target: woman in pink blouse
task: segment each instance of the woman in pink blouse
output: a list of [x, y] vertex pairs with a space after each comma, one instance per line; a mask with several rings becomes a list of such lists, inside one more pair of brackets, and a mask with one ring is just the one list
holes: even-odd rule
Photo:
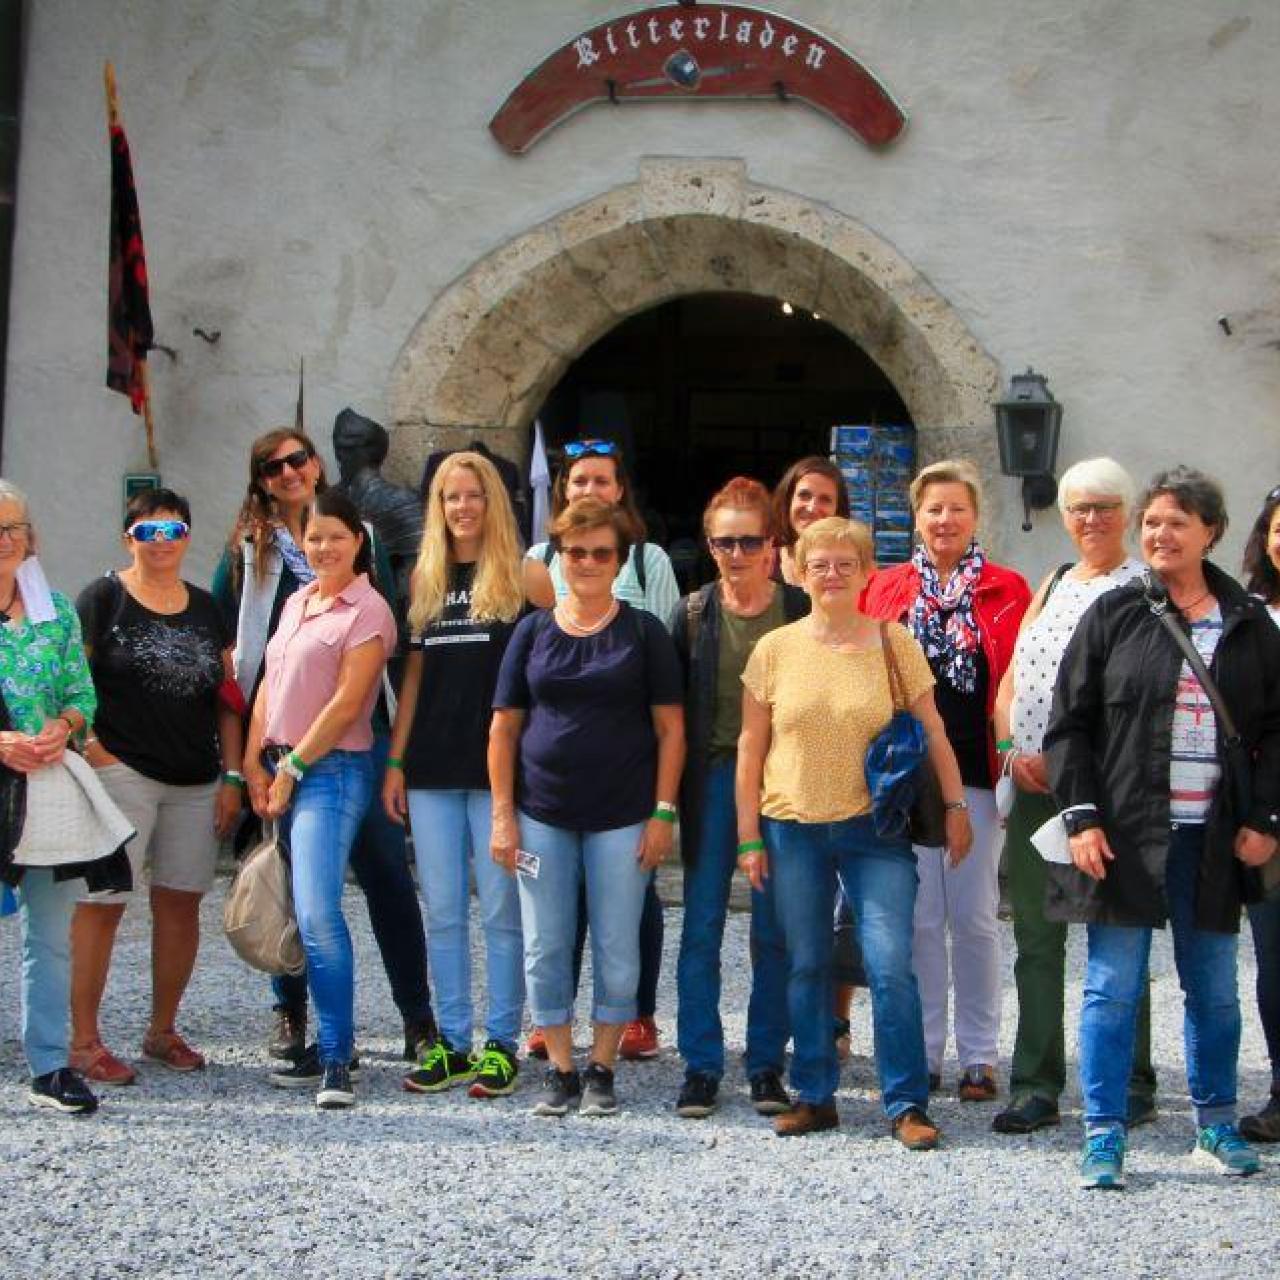
[[307, 961], [308, 982], [319, 1020], [318, 1045], [323, 1074], [316, 1105], [326, 1109], [349, 1107], [354, 1101], [350, 1072], [354, 1035], [354, 967], [350, 936], [340, 907], [350, 849], [374, 788], [371, 717], [380, 678], [397, 639], [392, 612], [369, 580], [370, 548], [357, 509], [345, 495], [330, 490], [318, 495], [304, 521], [303, 550], [317, 578], [290, 596], [266, 653], [266, 673], [255, 702], [244, 769], [254, 810], [264, 819], [284, 819], [291, 853], [293, 896]]

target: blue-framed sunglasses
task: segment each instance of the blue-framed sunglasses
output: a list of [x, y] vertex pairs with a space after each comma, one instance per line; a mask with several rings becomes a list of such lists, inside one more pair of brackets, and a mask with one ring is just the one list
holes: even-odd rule
[[612, 441], [596, 439], [590, 439], [570, 442], [564, 446], [564, 453], [567, 458], [575, 461], [585, 456], [614, 456], [618, 451], [618, 446]]
[[141, 520], [132, 525], [127, 531], [130, 540], [141, 543], [162, 542], [172, 542], [184, 540], [189, 536], [190, 527], [186, 522], [179, 520]]

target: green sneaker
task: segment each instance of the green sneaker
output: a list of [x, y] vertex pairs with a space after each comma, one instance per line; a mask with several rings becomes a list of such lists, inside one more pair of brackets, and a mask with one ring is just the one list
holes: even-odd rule
[[1260, 1161], [1257, 1152], [1242, 1138], [1235, 1124], [1223, 1123], [1199, 1128], [1193, 1157], [1197, 1162], [1211, 1167], [1224, 1176], [1249, 1176], [1259, 1171]]
[[476, 1077], [476, 1064], [472, 1055], [457, 1051], [442, 1038], [429, 1048], [416, 1070], [402, 1078], [403, 1088], [407, 1091], [423, 1093], [439, 1092], [461, 1085], [470, 1083]]
[[1112, 1190], [1125, 1187], [1124, 1164], [1126, 1137], [1124, 1129], [1116, 1126], [1096, 1131], [1086, 1135], [1082, 1156], [1078, 1184], [1081, 1188]]
[[515, 1090], [518, 1067], [514, 1052], [497, 1040], [491, 1039], [486, 1042], [482, 1052], [475, 1064], [474, 1078], [468, 1093], [473, 1098], [486, 1098], [509, 1095]]

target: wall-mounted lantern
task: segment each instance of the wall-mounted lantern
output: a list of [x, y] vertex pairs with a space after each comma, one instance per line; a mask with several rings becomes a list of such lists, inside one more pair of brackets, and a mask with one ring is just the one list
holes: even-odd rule
[[1031, 511], [1049, 508], [1057, 497], [1057, 483], [1054, 475], [1063, 407], [1049, 391], [1046, 378], [1028, 367], [1025, 373], [1014, 375], [1004, 397], [995, 406], [1001, 466], [1003, 474], [1023, 479], [1024, 531], [1032, 530]]

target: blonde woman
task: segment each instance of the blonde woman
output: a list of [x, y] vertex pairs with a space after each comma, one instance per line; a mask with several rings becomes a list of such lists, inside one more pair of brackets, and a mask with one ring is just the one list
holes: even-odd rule
[[[486, 761], [489, 722], [498, 670], [510, 636], [529, 596], [549, 602], [551, 589], [545, 566], [522, 558], [515, 522], [504, 485], [494, 465], [478, 453], [460, 452], [447, 457], [433, 478], [426, 505], [424, 537], [412, 577], [409, 617], [411, 636], [383, 788], [383, 804], [393, 821], [412, 820], [420, 882], [426, 905], [429, 960], [435, 976], [437, 1016], [441, 1035], [403, 1082], [407, 1091], [431, 1093], [466, 1084], [476, 1098], [509, 1094], [515, 1086], [517, 1043], [524, 997], [521, 919], [516, 883], [488, 855], [492, 806]], [[484, 1049], [473, 1055], [468, 885], [474, 868], [485, 938], [488, 1003]]]

